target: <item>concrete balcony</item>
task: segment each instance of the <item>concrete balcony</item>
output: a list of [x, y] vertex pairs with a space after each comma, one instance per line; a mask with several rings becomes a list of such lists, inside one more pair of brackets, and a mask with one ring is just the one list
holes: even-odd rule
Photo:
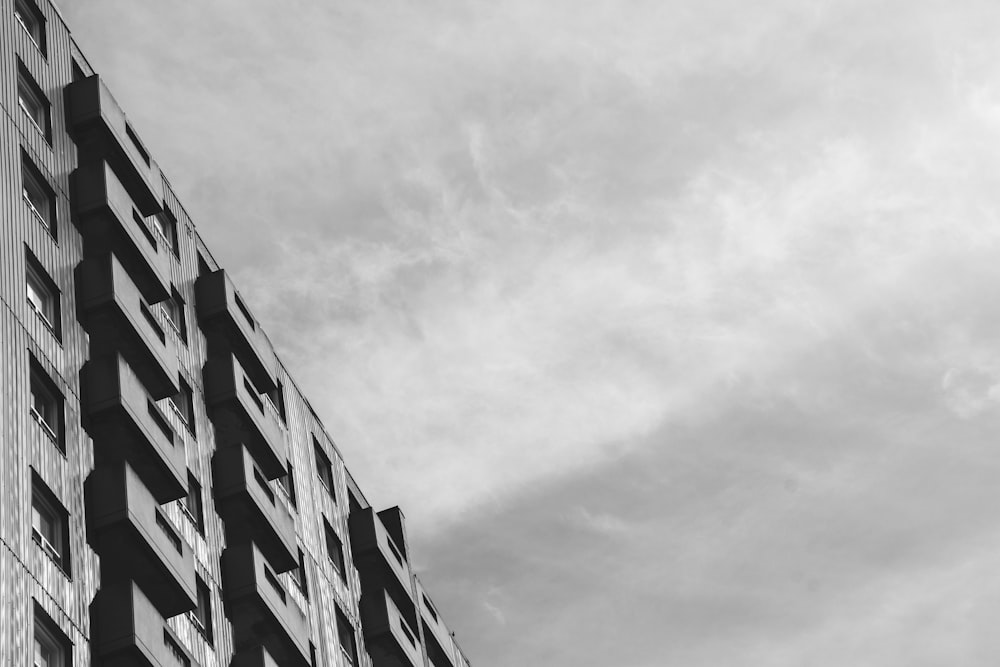
[[456, 667], [455, 659], [456, 649], [449, 630], [440, 617], [419, 581], [417, 581], [417, 604], [419, 608], [423, 630], [424, 643], [428, 657], [434, 667]]
[[230, 663], [229, 667], [279, 667], [278, 663], [275, 661], [263, 646], [258, 646], [245, 649], [235, 655]]
[[98, 464], [124, 460], [137, 472], [158, 502], [163, 503], [184, 497], [187, 491], [187, 480], [185, 452], [182, 444], [138, 377], [122, 357], [117, 355], [89, 360], [81, 371], [84, 410], [87, 416], [87, 429], [94, 441], [95, 458]]
[[215, 425], [216, 439], [220, 446], [244, 445], [251, 453], [267, 479], [273, 479], [286, 473], [285, 465], [286, 455], [283, 435], [275, 413], [264, 406], [264, 399], [255, 387], [239, 362], [231, 355], [211, 359], [204, 367], [204, 382], [209, 415]]
[[227, 614], [233, 626], [234, 647], [237, 651], [263, 646], [277, 664], [289, 667], [306, 667], [310, 661], [308, 620], [292, 601], [273, 570], [255, 545], [249, 543], [227, 547], [222, 556], [223, 590]]
[[282, 502], [278, 502], [272, 489], [246, 448], [239, 446], [218, 450], [213, 457], [213, 474], [216, 505], [225, 523], [227, 544], [232, 545], [251, 542], [255, 543], [276, 572], [285, 572], [298, 566], [294, 519]]
[[196, 663], [171, 630], [163, 617], [135, 583], [129, 582], [115, 585], [102, 585], [95, 597], [93, 605], [94, 619], [95, 652], [104, 667], [173, 667], [183, 665], [197, 667]]
[[362, 595], [361, 606], [362, 628], [367, 648], [375, 667], [423, 667], [423, 658], [416, 632], [403, 617], [390, 595], [386, 591], [376, 592]]
[[352, 555], [360, 576], [363, 590], [387, 590], [406, 615], [409, 621], [415, 624], [416, 616], [411, 586], [411, 570], [402, 553], [393, 541], [378, 515], [370, 507], [352, 512], [349, 519], [349, 526]]
[[113, 254], [85, 260], [76, 267], [76, 276], [81, 323], [90, 335], [90, 352], [92, 357], [120, 353], [134, 370], [155, 400], [175, 395], [178, 391], [178, 360], [174, 338], [167, 335], [143, 301], [142, 295], [124, 268]]
[[150, 491], [145, 487], [137, 474], [125, 463], [97, 467], [85, 481], [89, 540], [101, 559], [101, 584], [135, 581], [163, 617], [171, 617], [196, 607], [196, 580], [192, 550], [163, 512]]
[[210, 337], [210, 345], [220, 341], [212, 339], [214, 333], [226, 344], [221, 346], [223, 355], [227, 347], [235, 354], [257, 388], [263, 393], [275, 389], [276, 358], [260, 327], [237, 292], [233, 283], [224, 270], [218, 270], [212, 273], [199, 277], [196, 282], [197, 313], [203, 329]]
[[65, 92], [65, 98], [68, 127], [80, 150], [81, 162], [88, 162], [100, 159], [106, 160], [119, 176], [142, 214], [146, 217], [162, 210], [163, 194], [163, 181], [159, 168], [142, 145], [129, 124], [124, 113], [97, 74], [67, 85]]
[[132, 278], [147, 303], [156, 303], [170, 297], [169, 268], [169, 249], [157, 238], [144, 218], [137, 214], [132, 199], [109, 165], [101, 160], [80, 166], [73, 174], [73, 199], [76, 218], [84, 238], [84, 248], [86, 257], [97, 257], [113, 253]]

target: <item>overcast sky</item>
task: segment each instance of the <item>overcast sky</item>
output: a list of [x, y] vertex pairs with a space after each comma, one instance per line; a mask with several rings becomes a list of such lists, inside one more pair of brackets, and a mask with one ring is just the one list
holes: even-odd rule
[[230, 269], [374, 504], [405, 508], [418, 570], [476, 667], [995, 666], [1000, 653], [1000, 176], [1000, 2], [746, 0], [219, 0], [195, 2], [59, 0], [74, 35], [134, 122], [221, 263]]

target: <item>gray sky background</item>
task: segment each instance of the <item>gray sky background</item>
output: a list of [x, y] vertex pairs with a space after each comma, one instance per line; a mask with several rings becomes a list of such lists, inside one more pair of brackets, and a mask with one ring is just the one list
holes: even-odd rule
[[376, 506], [401, 505], [408, 516], [417, 568], [476, 667], [993, 666], [1000, 658], [1000, 521], [996, 513], [1000, 425], [1000, 2], [657, 0], [441, 0], [136, 2], [132, 0], [59, 0], [75, 36], [137, 126], [221, 263], [229, 268]]

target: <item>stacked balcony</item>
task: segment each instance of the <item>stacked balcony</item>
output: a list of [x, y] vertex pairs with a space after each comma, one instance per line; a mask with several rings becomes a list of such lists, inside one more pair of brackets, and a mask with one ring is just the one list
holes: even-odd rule
[[232, 354], [217, 355], [206, 364], [204, 370], [204, 380], [206, 396], [210, 416], [214, 423], [217, 441], [222, 447], [242, 444], [249, 450], [267, 479], [273, 479], [285, 474], [286, 451], [282, 431], [274, 412], [265, 407], [264, 400], [248, 374]]
[[163, 667], [178, 665], [197, 666], [195, 662], [172, 631], [159, 611], [138, 586], [131, 582], [102, 586], [95, 597], [94, 606], [97, 619], [93, 628], [96, 646], [95, 652], [104, 667]]
[[309, 663], [309, 637], [308, 620], [295, 604], [258, 548], [252, 543], [227, 547], [222, 556], [223, 588], [227, 614], [233, 626], [234, 646], [238, 654], [244, 651], [251, 653], [262, 646], [275, 662], [285, 667], [306, 667]]
[[234, 284], [223, 269], [199, 277], [196, 283], [197, 313], [203, 329], [209, 338], [210, 356], [225, 356], [229, 350], [238, 358], [239, 362], [260, 392], [268, 392], [275, 388], [276, 359], [264, 334], [235, 289]]
[[177, 393], [178, 361], [173, 337], [167, 335], [145, 303], [139, 290], [129, 274], [112, 253], [101, 257], [84, 260], [77, 266], [76, 275], [81, 323], [91, 336], [90, 345], [91, 357], [121, 354], [135, 371], [154, 399], [162, 399]]
[[230, 667], [279, 667], [279, 665], [263, 646], [257, 646], [245, 649], [237, 653], [230, 662]]
[[421, 667], [423, 663], [422, 654], [416, 632], [406, 619], [388, 592], [382, 590], [381, 594], [364, 594], [361, 603], [362, 624], [366, 642], [374, 664], [378, 666], [391, 666]]
[[150, 157], [129, 124], [124, 114], [98, 75], [93, 75], [66, 86], [65, 97], [69, 129], [83, 156], [81, 162], [103, 160], [110, 164], [130, 194], [143, 216], [151, 215], [161, 210], [163, 198], [162, 176], [157, 165]]
[[156, 303], [170, 297], [169, 274], [169, 250], [153, 232], [144, 218], [138, 213], [128, 192], [108, 163], [98, 160], [80, 166], [73, 175], [73, 195], [75, 215], [84, 237], [84, 252], [87, 257], [102, 257], [112, 252], [133, 279], [147, 303]]
[[383, 589], [389, 592], [411, 622], [415, 622], [416, 616], [411, 587], [411, 571], [402, 552], [390, 535], [384, 524], [372, 508], [356, 510], [350, 515], [349, 524], [352, 552], [355, 565], [359, 571], [363, 589]]
[[275, 493], [245, 447], [239, 446], [218, 450], [213, 459], [214, 485], [217, 507], [225, 523], [227, 543], [231, 545], [254, 542], [276, 572], [284, 572], [297, 567], [294, 520], [284, 504], [276, 500]]
[[98, 465], [125, 460], [136, 471], [157, 501], [163, 503], [183, 497], [186, 493], [187, 481], [184, 449], [165, 417], [146, 390], [138, 376], [121, 356], [116, 355], [90, 360], [81, 372], [88, 431], [95, 440], [95, 457]]
[[153, 496], [127, 463], [98, 467], [91, 473], [84, 487], [88, 506], [88, 526], [89, 538], [95, 550], [101, 557], [101, 585], [135, 581], [165, 618], [194, 609], [196, 602], [194, 563], [190, 546], [182, 540], [176, 528], [165, 515]]

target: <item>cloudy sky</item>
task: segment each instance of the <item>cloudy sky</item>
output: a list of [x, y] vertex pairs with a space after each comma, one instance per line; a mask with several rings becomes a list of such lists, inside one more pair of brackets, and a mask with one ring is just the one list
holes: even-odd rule
[[375, 504], [405, 508], [419, 571], [476, 667], [993, 666], [1000, 658], [1000, 520], [996, 511], [1000, 457], [1000, 3], [921, 0], [424, 0], [229, 0], [141, 3], [125, 0], [59, 0], [75, 36], [137, 126], [222, 264], [230, 269]]

